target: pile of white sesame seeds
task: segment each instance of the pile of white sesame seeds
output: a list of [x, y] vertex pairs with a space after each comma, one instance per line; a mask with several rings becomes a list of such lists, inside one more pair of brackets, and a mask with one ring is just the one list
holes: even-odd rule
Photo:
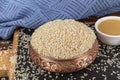
[[67, 19], [65, 20], [55, 20], [47, 23], [41, 26], [36, 30], [35, 31], [32, 36], [31, 39], [31, 43], [33, 47], [38, 53], [43, 55], [44, 56], [45, 56], [57, 59], [70, 59], [84, 53], [90, 49], [94, 43], [96, 38], [95, 34], [94, 33], [91, 28], [90, 28], [86, 25], [80, 22], [70, 19]]

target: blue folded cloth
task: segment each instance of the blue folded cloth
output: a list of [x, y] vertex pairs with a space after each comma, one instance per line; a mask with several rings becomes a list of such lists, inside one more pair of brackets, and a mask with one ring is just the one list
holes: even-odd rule
[[75, 20], [83, 18], [90, 16], [99, 16], [120, 11], [120, 0], [0, 0], [0, 38], [4, 39], [8, 39], [13, 33], [16, 28], [20, 26], [27, 28], [35, 29], [39, 27], [41, 25], [49, 21], [57, 19], [75, 19]]

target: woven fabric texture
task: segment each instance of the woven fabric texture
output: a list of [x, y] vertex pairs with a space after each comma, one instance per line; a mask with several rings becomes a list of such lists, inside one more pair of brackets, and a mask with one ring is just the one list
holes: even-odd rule
[[57, 19], [76, 19], [74, 20], [85, 18], [89, 16], [99, 16], [103, 15], [120, 11], [120, 0], [0, 0], [0, 38], [4, 39], [8, 39], [13, 33], [16, 28], [20, 26], [23, 27], [28, 28], [35, 29], [41, 25], [49, 21]]

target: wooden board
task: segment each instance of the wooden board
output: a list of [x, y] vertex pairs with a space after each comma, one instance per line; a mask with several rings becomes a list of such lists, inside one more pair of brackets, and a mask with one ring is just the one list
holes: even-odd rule
[[[0, 77], [9, 77], [9, 80], [14, 80], [15, 74], [15, 68], [17, 60], [17, 51], [18, 41], [19, 35], [19, 31], [17, 28], [14, 33], [13, 38], [12, 40], [0, 40], [2, 46], [1, 47], [2, 49], [0, 51]], [[10, 46], [10, 48], [7, 47]]]

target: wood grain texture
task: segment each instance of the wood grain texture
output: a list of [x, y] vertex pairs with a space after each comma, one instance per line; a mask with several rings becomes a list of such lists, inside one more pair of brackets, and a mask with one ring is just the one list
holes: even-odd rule
[[14, 56], [17, 56], [17, 50], [18, 42], [19, 34], [19, 30], [17, 30], [19, 29], [15, 30], [12, 43], [12, 48], [10, 49], [4, 50], [0, 50], [0, 77], [9, 77], [9, 80], [14, 80], [15, 74], [15, 66], [16, 64], [12, 63], [16, 61], [10, 62], [13, 60], [16, 60], [16, 58], [14, 59]]
[[97, 16], [91, 16], [83, 19], [77, 20], [83, 22], [86, 24], [95, 24], [96, 21], [101, 18], [107, 16], [120, 16], [120, 12], [116, 12], [118, 13], [114, 13], [103, 16], [95, 17]]

